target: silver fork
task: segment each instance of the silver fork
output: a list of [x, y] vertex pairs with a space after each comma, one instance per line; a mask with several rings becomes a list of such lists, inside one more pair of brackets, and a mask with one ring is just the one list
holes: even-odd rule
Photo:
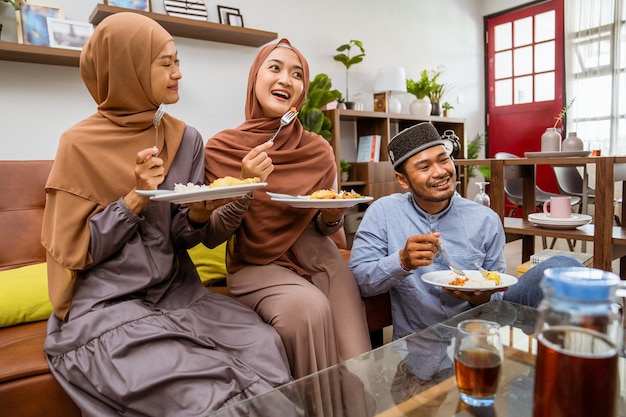
[[[458, 267], [450, 262], [450, 260], [448, 257], [446, 251], [445, 253], [440, 244], [435, 244], [435, 246], [444, 259], [448, 264], [449, 268], [458, 275], [461, 276], [466, 276], [466, 275], [463, 270]], [[429, 234], [433, 235], [434, 231], [433, 230], [429, 230]]]
[[277, 130], [268, 141], [269, 142], [273, 142], [275, 138], [279, 132], [282, 128], [283, 127], [287, 125], [296, 118], [299, 112], [295, 110], [295, 112], [290, 109], [289, 111], [282, 116], [280, 120], [280, 124]]
[[153, 118], [153, 122], [155, 129], [155, 147], [158, 147], [158, 127], [160, 126], [161, 120], [165, 113], [167, 109], [167, 105], [166, 105], [162, 103], [158, 108]]

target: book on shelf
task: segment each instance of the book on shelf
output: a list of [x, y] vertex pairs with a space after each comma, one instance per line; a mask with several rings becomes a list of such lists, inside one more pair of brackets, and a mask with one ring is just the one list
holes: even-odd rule
[[382, 137], [381, 135], [368, 135], [359, 137], [357, 155], [357, 162], [379, 162], [380, 158], [380, 149]]
[[573, 257], [584, 265], [590, 267], [593, 265], [593, 255], [589, 253], [556, 250], [550, 249], [545, 249], [532, 255], [531, 254], [530, 262], [534, 265], [553, 256], [561, 255], [566, 256]]

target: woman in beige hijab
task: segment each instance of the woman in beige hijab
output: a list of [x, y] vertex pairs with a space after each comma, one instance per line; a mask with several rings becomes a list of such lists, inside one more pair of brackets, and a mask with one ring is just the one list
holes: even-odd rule
[[[178, 101], [178, 85], [182, 76], [173, 39], [158, 23], [137, 13], [118, 13], [100, 22], [81, 53], [80, 70], [84, 82], [98, 106], [96, 113], [63, 132], [46, 189], [48, 194], [42, 237], [47, 253], [50, 296], [54, 307], [44, 347], [52, 373], [82, 411], [83, 416], [197, 416], [267, 391], [291, 380], [287, 359], [279, 335], [250, 309], [229, 298], [211, 292], [202, 285], [186, 250], [201, 242], [212, 248], [227, 239], [237, 225], [250, 197], [232, 201], [205, 201], [184, 206], [150, 200], [134, 190], [173, 189], [175, 183], [204, 182], [203, 141], [198, 131], [166, 113], [156, 131], [152, 120], [160, 103], [170, 104]], [[293, 407], [290, 401], [285, 401], [285, 411]]]
[[[271, 172], [267, 177], [268, 188], [255, 194], [228, 250], [228, 284], [231, 294], [245, 304], [255, 309], [264, 320], [274, 326], [283, 339], [294, 377], [298, 378], [352, 357], [371, 349], [363, 305], [354, 279], [338, 249], [328, 236], [342, 228], [344, 209], [300, 209], [272, 201], [265, 191], [297, 195], [307, 195], [317, 190], [336, 187], [336, 165], [331, 145], [321, 136], [304, 130], [299, 120], [295, 119], [278, 133], [271, 148], [257, 156], [259, 167], [267, 171], [271, 162]], [[262, 48], [249, 71], [248, 90], [245, 111], [246, 121], [237, 128], [223, 131], [206, 141], [206, 182], [227, 175], [238, 176], [242, 161], [251, 151], [267, 141], [278, 128], [281, 116], [293, 107], [301, 109], [309, 84], [309, 67], [304, 57], [286, 38]]]

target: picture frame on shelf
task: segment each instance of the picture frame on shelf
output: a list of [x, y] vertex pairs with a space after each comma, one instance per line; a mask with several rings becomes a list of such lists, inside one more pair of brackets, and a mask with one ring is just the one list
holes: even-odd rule
[[50, 42], [47, 25], [47, 17], [60, 18], [64, 18], [64, 12], [62, 7], [31, 3], [20, 3], [17, 13], [16, 11], [18, 43], [42, 46], [50, 46]]
[[152, 12], [151, 5], [151, 0], [103, 0], [105, 5], [142, 11], [148, 12]]
[[202, 21], [208, 21], [208, 11], [203, 1], [204, 0], [163, 0], [164, 8], [169, 16], [178, 17]]
[[48, 17], [47, 22], [48, 34], [51, 47], [78, 50], [82, 50], [84, 45], [92, 34], [94, 29], [92, 23], [67, 20], [63, 19]]
[[374, 111], [379, 112], [385, 112], [387, 111], [386, 106], [386, 93], [382, 92], [383, 93], [375, 93], [373, 97], [374, 97]]
[[[219, 5], [217, 6], [218, 10], [219, 22], [221, 24], [226, 24], [230, 25], [229, 20], [229, 14], [236, 15], [240, 15], [240, 9], [224, 6]], [[242, 26], [243, 24], [243, 19], [242, 21]]]
[[243, 20], [243, 16], [239, 14], [227, 13], [228, 23], [229, 25], [234, 26], [240, 27], [244, 27]]

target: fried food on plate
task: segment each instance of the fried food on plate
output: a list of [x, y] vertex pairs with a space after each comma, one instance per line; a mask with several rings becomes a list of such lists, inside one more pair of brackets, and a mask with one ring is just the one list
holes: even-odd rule
[[353, 190], [349, 192], [341, 190], [339, 193], [333, 189], [323, 189], [314, 192], [308, 197], [311, 199], [346, 199], [363, 198], [363, 196], [357, 193]]
[[222, 178], [218, 178], [209, 184], [209, 188], [222, 187], [238, 185], [251, 184], [260, 183], [260, 177], [254, 177], [250, 178], [240, 179], [230, 176], [226, 176]]

